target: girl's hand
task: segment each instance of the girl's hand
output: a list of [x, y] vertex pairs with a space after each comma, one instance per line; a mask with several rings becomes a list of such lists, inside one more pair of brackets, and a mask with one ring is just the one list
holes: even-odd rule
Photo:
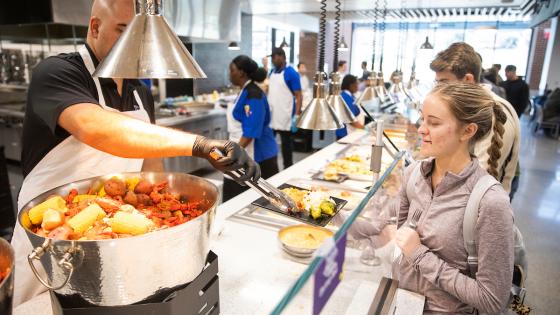
[[396, 244], [400, 247], [404, 255], [407, 257], [411, 256], [414, 252], [421, 244], [419, 234], [414, 230], [406, 226], [403, 226], [396, 231], [396, 235], [395, 240]]

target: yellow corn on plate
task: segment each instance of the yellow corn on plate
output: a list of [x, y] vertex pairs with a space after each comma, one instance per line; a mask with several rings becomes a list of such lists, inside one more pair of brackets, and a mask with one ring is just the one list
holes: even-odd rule
[[84, 194], [86, 195], [78, 195], [73, 198], [72, 202], [74, 203], [78, 203], [85, 200], [89, 200], [94, 199], [98, 197], [97, 195], [90, 195]]
[[77, 233], [82, 233], [86, 231], [89, 227], [93, 225], [96, 220], [103, 218], [106, 214], [99, 205], [94, 203], [84, 209], [77, 214], [73, 217], [67, 222], [70, 227]]
[[134, 192], [134, 190], [137, 185], [140, 181], [140, 178], [136, 177], [132, 178], [127, 178], [125, 181], [125, 182], [127, 186], [128, 190]]
[[106, 193], [104, 187], [105, 186], [101, 186], [101, 188], [98, 193], [99, 198], [100, 197], [105, 197], [106, 195]]
[[30, 219], [32, 223], [36, 225], [41, 224], [43, 219], [43, 215], [46, 210], [50, 208], [56, 210], [64, 212], [66, 211], [66, 201], [62, 197], [58, 196], [53, 196], [55, 197], [50, 198], [42, 203], [30, 209], [28, 213]]
[[110, 225], [114, 233], [121, 233], [135, 235], [143, 234], [148, 232], [151, 226], [155, 225], [151, 220], [140, 214], [131, 213], [119, 211], [114, 216], [110, 221]]

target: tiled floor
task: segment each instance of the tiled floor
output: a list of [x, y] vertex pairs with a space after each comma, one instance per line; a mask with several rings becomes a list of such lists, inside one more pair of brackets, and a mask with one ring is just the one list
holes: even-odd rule
[[560, 141], [549, 139], [541, 135], [534, 136], [529, 133], [526, 122], [522, 122], [523, 128], [521, 151], [520, 157], [521, 167], [520, 187], [512, 203], [515, 215], [515, 220], [524, 237], [529, 265], [526, 285], [527, 289], [526, 303], [534, 308], [534, 314], [560, 314], [560, 173]]

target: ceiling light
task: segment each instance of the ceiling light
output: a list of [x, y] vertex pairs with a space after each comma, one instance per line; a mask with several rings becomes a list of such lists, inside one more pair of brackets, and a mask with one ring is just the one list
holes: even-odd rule
[[435, 48], [433, 46], [429, 41], [428, 36], [426, 36], [425, 41], [420, 47], [420, 49], [431, 49]]
[[326, 78], [326, 74], [322, 72], [317, 72], [314, 85], [314, 96], [308, 106], [304, 109], [297, 122], [297, 128], [316, 130], [336, 130], [344, 127], [344, 124], [340, 122], [335, 113], [325, 98], [326, 84], [325, 85]]
[[344, 36], [342, 36], [341, 41], [338, 47], [338, 51], [344, 52], [349, 50], [349, 48], [347, 44], [346, 45]]
[[280, 44], [280, 48], [284, 49], [285, 48], [290, 48], [290, 46], [286, 41], [285, 37], [284, 35], [282, 43]]
[[240, 48], [237, 42], [233, 41], [235, 42], [231, 42], [228, 46], [228, 50], [236, 51], [240, 50]]

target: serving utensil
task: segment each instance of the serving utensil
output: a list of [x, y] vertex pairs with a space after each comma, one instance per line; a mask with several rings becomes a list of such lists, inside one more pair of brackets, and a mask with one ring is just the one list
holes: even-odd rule
[[[259, 178], [256, 183], [249, 180], [244, 182], [248, 186], [259, 193], [266, 199], [275, 207], [284, 212], [298, 212], [297, 206], [294, 200], [292, 199], [286, 194], [262, 178]], [[235, 180], [239, 180], [244, 173], [244, 170], [241, 169], [239, 170], [225, 173]], [[217, 160], [220, 158], [224, 157], [224, 155], [218, 148], [213, 148], [210, 153], [213, 158]]]

